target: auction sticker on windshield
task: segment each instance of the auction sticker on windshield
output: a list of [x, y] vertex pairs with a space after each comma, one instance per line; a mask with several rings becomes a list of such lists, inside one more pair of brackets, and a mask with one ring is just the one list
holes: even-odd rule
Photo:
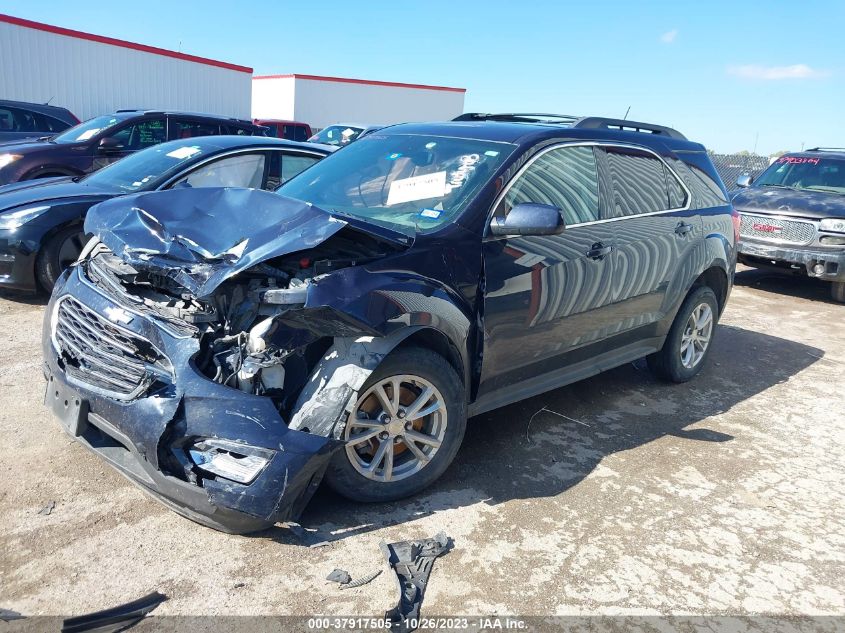
[[167, 153], [167, 156], [178, 159], [184, 159], [189, 158], [193, 156], [201, 151], [198, 147], [189, 146], [179, 148]]
[[446, 192], [446, 171], [440, 171], [434, 173], [392, 181], [388, 194], [387, 205], [391, 205], [420, 200], [443, 197]]

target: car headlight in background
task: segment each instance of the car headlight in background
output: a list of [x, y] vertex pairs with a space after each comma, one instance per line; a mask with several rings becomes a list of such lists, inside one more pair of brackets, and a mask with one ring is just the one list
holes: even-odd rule
[[265, 467], [274, 454], [270, 450], [213, 439], [204, 439], [196, 442], [187, 450], [191, 459], [199, 469], [226, 479], [245, 484], [251, 483]]
[[832, 232], [845, 233], [845, 218], [828, 218], [820, 220], [820, 230]]
[[0, 154], [0, 168], [6, 167], [8, 165], [22, 157], [22, 155], [8, 153]]
[[39, 216], [49, 209], [49, 206], [38, 206], [36, 207], [29, 207], [18, 210], [4, 212], [0, 213], [0, 229], [12, 230], [17, 228]]

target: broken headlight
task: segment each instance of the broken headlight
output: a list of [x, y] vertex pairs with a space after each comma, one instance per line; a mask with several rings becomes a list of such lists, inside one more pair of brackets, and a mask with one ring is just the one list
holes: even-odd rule
[[191, 459], [198, 469], [242, 484], [249, 484], [255, 479], [269, 462], [273, 455], [272, 451], [264, 449], [213, 439], [203, 439], [197, 441], [187, 449]]

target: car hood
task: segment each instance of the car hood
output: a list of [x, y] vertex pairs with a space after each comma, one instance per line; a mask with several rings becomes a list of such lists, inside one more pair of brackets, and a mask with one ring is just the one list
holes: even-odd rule
[[41, 141], [35, 140], [32, 136], [25, 139], [12, 140], [0, 143], [0, 153], [12, 152], [17, 153], [25, 153], [38, 151], [55, 146], [55, 144], [45, 141]]
[[102, 200], [117, 194], [113, 191], [74, 182], [72, 178], [61, 177], [19, 182], [0, 187], [0, 212], [25, 205], [48, 203], [53, 204], [66, 201], [75, 202], [85, 199], [96, 201]]
[[136, 268], [156, 271], [172, 278], [197, 297], [209, 296], [224, 280], [265, 260], [316, 246], [342, 229], [348, 223], [315, 206], [261, 190], [230, 188], [188, 188], [129, 195], [106, 201], [91, 208], [86, 217], [85, 232], [94, 234], [113, 252]]
[[737, 192], [732, 199], [734, 207], [740, 212], [761, 213], [775, 215], [785, 215], [816, 219], [845, 216], [845, 195], [814, 191], [759, 186], [743, 189]]

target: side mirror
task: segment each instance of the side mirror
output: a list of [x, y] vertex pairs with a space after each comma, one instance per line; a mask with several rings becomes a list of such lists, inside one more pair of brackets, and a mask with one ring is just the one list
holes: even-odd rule
[[499, 236], [510, 235], [554, 235], [559, 234], [566, 228], [560, 209], [551, 205], [532, 203], [524, 203], [517, 205], [511, 209], [507, 216], [494, 218], [490, 225], [490, 234]]
[[104, 153], [107, 153], [122, 150], [124, 146], [119, 140], [113, 137], [106, 137], [101, 139], [98, 146], [98, 150]]
[[753, 180], [752, 176], [749, 174], [741, 174], [737, 179], [736, 183], [738, 187], [745, 188], [750, 186]]

